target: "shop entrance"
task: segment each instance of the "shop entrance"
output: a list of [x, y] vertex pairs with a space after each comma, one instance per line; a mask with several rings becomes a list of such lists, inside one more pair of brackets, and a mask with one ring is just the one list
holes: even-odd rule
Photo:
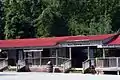
[[75, 68], [82, 68], [82, 62], [86, 60], [87, 58], [87, 47], [73, 47], [72, 49], [71, 47], [72, 59], [72, 67]]

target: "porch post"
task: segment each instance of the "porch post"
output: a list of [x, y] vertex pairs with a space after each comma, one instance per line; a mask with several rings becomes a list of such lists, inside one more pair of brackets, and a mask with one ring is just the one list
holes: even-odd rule
[[42, 55], [41, 54], [41, 50], [40, 53], [40, 67], [41, 65], [41, 59], [42, 61], [41, 57]]
[[105, 58], [105, 49], [103, 47], [103, 58]]
[[88, 45], [88, 49], [86, 50], [88, 50], [88, 54], [87, 55], [89, 60], [90, 58], [90, 47]]
[[119, 71], [117, 71], [117, 75], [119, 75]]
[[[117, 67], [116, 65], [117, 69], [118, 69], [119, 66], [119, 58], [117, 56], [116, 61]], [[118, 70], [117, 70], [117, 75], [119, 75], [119, 70]]]
[[58, 49], [56, 47], [56, 66], [58, 66]]
[[23, 48], [23, 52], [25, 64], [25, 66], [27, 61], [26, 56], [26, 51], [25, 53]]
[[71, 47], [69, 47], [69, 57], [70, 61], [72, 57], [71, 51]]
[[8, 52], [6, 53], [7, 57], [7, 61], [8, 59]]

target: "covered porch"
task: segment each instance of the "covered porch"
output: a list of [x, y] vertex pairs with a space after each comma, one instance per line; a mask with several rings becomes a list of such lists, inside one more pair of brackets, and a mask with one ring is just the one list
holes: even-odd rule
[[8, 57], [7, 55], [8, 62], [8, 66], [12, 67], [16, 67], [16, 71], [20, 68], [26, 65], [29, 65], [31, 70], [34, 71], [41, 71], [46, 72], [46, 69], [48, 61], [51, 61], [54, 67], [55, 68], [59, 68], [60, 72], [65, 72], [65, 70], [68, 70], [66, 69], [71, 67], [71, 53], [69, 48], [35, 48], [33, 49], [11, 49], [7, 50], [7, 53]]
[[110, 74], [115, 74], [119, 75], [120, 73], [120, 53], [119, 55], [120, 49], [120, 37], [117, 37], [117, 38], [113, 40], [107, 44], [105, 45], [99, 46], [99, 49], [101, 49], [102, 55], [98, 57], [96, 56], [93, 58], [87, 59], [87, 60], [83, 62], [83, 70], [87, 69], [89, 66], [94, 65], [96, 69], [96, 71], [99, 73], [103, 73], [101, 74], [108, 73], [106, 74], [110, 73], [108, 74], [112, 73]]

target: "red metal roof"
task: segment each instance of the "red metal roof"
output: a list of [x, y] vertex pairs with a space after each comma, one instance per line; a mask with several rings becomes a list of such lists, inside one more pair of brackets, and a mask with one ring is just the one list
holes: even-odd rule
[[109, 45], [120, 45], [120, 36], [118, 37], [109, 43]]
[[86, 41], [89, 40], [87, 41], [94, 40], [103, 40], [116, 35], [117, 34], [106, 34], [102, 35], [95, 35], [83, 36], [72, 36], [66, 39], [68, 40], [65, 41], [69, 41], [80, 40]]
[[76, 41], [77, 40], [81, 41], [84, 40], [82, 41], [87, 40], [103, 40], [112, 36], [117, 35], [115, 34], [107, 34], [103, 35], [99, 35], [87, 36], [71, 36], [59, 37], [55, 37], [43, 38], [39, 38], [25, 39], [20, 39], [6, 40], [0, 40], [0, 48], [4, 48], [19, 47], [40, 47], [53, 46], [57, 44], [58, 42], [71, 41]]
[[12, 47], [35, 47], [42, 46], [40, 47], [49, 46], [53, 46], [57, 44], [55, 43], [62, 39], [67, 38], [65, 37], [57, 37], [55, 38], [40, 38], [26, 39], [20, 39], [6, 40], [0, 40], [0, 46], [1, 48]]

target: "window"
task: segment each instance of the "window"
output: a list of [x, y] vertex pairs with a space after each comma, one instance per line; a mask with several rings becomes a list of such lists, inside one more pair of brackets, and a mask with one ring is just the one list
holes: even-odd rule
[[42, 52], [42, 57], [50, 57], [50, 50], [48, 49], [44, 49]]
[[50, 56], [52, 57], [56, 57], [56, 49], [51, 49], [51, 50], [50, 54], [51, 52]]

